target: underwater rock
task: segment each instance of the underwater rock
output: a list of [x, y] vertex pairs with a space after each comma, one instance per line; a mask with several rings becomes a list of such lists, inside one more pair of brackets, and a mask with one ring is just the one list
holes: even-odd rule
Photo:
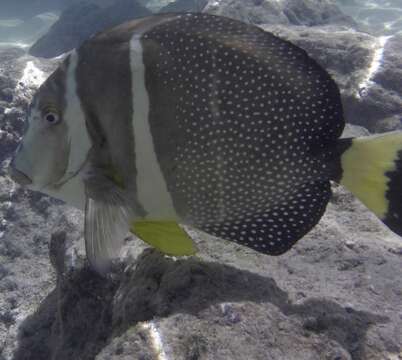
[[29, 103], [33, 92], [41, 83], [55, 68], [60, 60], [39, 60], [27, 55], [25, 51], [18, 47], [9, 46], [7, 47], [0, 47], [0, 111], [1, 115], [0, 120], [0, 163], [9, 157], [16, 148], [24, 126], [25, 116], [25, 110]]
[[[159, 11], [164, 12], [201, 11], [230, 17], [255, 24], [282, 24], [305, 25], [310, 26], [328, 24], [338, 24], [356, 27], [356, 23], [348, 16], [344, 14], [336, 6], [327, 0], [323, 1], [312, 0], [279, 2], [274, 0], [257, 1], [251, 0], [222, 0], [218, 1], [206, 0], [178, 0], [169, 4]], [[49, 32], [36, 42], [30, 49], [30, 54], [34, 56], [50, 58], [66, 52], [77, 46], [93, 34], [106, 28], [120, 23], [126, 20], [132, 19], [150, 14], [149, 10], [134, 0], [116, 0], [113, 4], [107, 7], [98, 5], [96, 1], [74, 3], [63, 12], [58, 22], [53, 25]]]
[[[349, 193], [337, 185], [325, 216], [313, 231], [300, 241], [292, 251], [281, 257], [264, 256], [249, 249], [189, 229], [200, 250], [198, 258], [172, 259], [151, 250], [142, 251], [145, 246], [130, 236], [122, 255], [122, 262], [109, 279], [100, 278], [87, 268], [82, 238], [82, 214], [45, 196], [20, 189], [5, 175], [5, 167], [22, 131], [24, 111], [34, 88], [40, 83], [24, 76], [30, 61], [46, 75], [54, 68], [55, 62], [29, 57], [19, 48], [0, 49], [0, 90], [7, 88], [15, 89], [12, 102], [1, 102], [0, 141], [0, 359], [13, 360], [81, 359], [85, 360], [164, 359], [220, 359], [225, 360], [262, 359], [335, 360], [398, 359], [402, 352], [402, 312], [401, 239], [391, 233]], [[370, 67], [377, 38], [340, 27], [292, 27], [272, 26], [266, 28], [303, 47], [332, 73], [352, 104], [360, 103], [362, 113], [354, 115], [352, 105], [346, 101], [347, 116], [375, 130], [377, 124], [391, 129], [398, 120], [398, 114], [381, 118], [381, 114], [394, 114], [386, 108], [391, 100], [400, 98], [400, 87], [391, 79], [400, 75], [398, 44], [389, 39], [384, 50], [384, 61], [369, 85], [381, 92], [378, 101], [372, 90], [359, 94], [359, 85]], [[368, 135], [366, 128], [348, 125], [343, 136]], [[365, 121], [367, 104], [373, 104], [376, 115], [374, 124]]]
[[[340, 26], [321, 26], [309, 27], [274, 25], [262, 25], [261, 27], [301, 47], [331, 74], [340, 88], [346, 120], [351, 123], [363, 126], [374, 132], [382, 132], [386, 129], [391, 130], [399, 129], [402, 116], [402, 99], [401, 68], [402, 51], [401, 46], [401, 36], [397, 35], [387, 38], [377, 37]], [[385, 126], [379, 123], [391, 118]]]
[[[146, 247], [133, 237], [127, 239], [127, 245], [122, 254], [122, 263], [108, 279], [100, 278], [87, 267], [82, 238], [82, 214], [45, 196], [20, 189], [3, 173], [0, 177], [0, 306], [2, 310], [0, 316], [0, 356], [6, 360], [91, 359], [165, 359], [214, 358], [235, 360], [266, 358], [281, 359], [379, 359], [396, 358], [402, 350], [401, 299], [402, 278], [400, 274], [401, 250], [400, 239], [391, 233], [351, 195], [337, 186], [325, 216], [315, 229], [298, 243], [294, 250], [281, 257], [269, 257], [240, 246], [188, 229], [200, 249], [199, 257], [179, 260], [166, 257], [153, 250], [142, 250]], [[367, 135], [364, 128], [348, 125], [344, 136]], [[16, 84], [25, 67], [13, 68], [10, 54], [9, 70], [17, 74]], [[23, 111], [14, 105], [16, 111]]]
[[[38, 307], [17, 326], [13, 324], [8, 328], [18, 329], [18, 341], [13, 351], [13, 360], [28, 359], [45, 360], [54, 356], [59, 360], [75, 358], [88, 359], [152, 359], [157, 357], [177, 359], [202, 358], [237, 359], [259, 359], [259, 353], [270, 359], [385, 359], [399, 354], [402, 335], [400, 327], [400, 288], [402, 280], [398, 275], [400, 260], [397, 250], [398, 241], [355, 200], [339, 188], [335, 188], [335, 198], [321, 224], [286, 257], [268, 257], [231, 243], [215, 239], [200, 233], [192, 232], [201, 250], [199, 258], [174, 260], [150, 249], [146, 250], [124, 269], [116, 269], [110, 278], [104, 280], [81, 264], [65, 273], [65, 242], [71, 241], [70, 229], [53, 234], [50, 249], [57, 276], [54, 287], [49, 287], [44, 297], [31, 301], [31, 310], [36, 303]], [[137, 251], [135, 242], [129, 241], [128, 251]], [[97, 331], [86, 331], [95, 322]], [[12, 349], [9, 340], [5, 349]], [[348, 264], [360, 264], [351, 269]]]
[[177, 0], [175, 1], [170, 3], [164, 7], [159, 10], [160, 13], [179, 12], [200, 12], [204, 9], [208, 2], [208, 0]]
[[381, 86], [397, 93], [402, 94], [402, 33], [400, 33], [388, 38], [385, 45], [383, 54], [381, 70], [376, 73], [373, 80]]
[[246, 22], [250, 22], [257, 25], [264, 24], [283, 24], [313, 26], [330, 24], [345, 25], [351, 27], [357, 27], [356, 22], [350, 17], [344, 14], [333, 2], [326, 0], [290, 0], [286, 1], [266, 0], [257, 1], [251, 0], [209, 0], [207, 5], [204, 10], [209, 13], [226, 16]]
[[103, 7], [92, 3], [82, 2], [73, 5], [64, 11], [57, 22], [53, 25], [47, 33], [42, 37], [30, 48], [29, 53], [34, 56], [39, 57], [50, 58], [58, 56], [69, 51], [78, 46], [92, 35], [106, 28], [114, 26], [131, 19], [144, 16], [149, 15], [150, 11], [133, 0], [116, 0], [111, 6]]
[[290, 0], [285, 2], [281, 2], [284, 6], [284, 12], [292, 25], [297, 25], [312, 26], [333, 24], [353, 27], [357, 27], [357, 23], [346, 13], [342, 12], [338, 6], [333, 1], [311, 0], [306, 1]]

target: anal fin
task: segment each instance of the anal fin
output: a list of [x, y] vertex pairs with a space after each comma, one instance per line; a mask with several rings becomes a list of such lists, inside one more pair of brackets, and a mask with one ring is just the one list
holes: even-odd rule
[[132, 233], [151, 246], [168, 255], [175, 256], [187, 256], [194, 255], [197, 251], [196, 247], [193, 241], [185, 231], [180, 227], [178, 223], [171, 221], [153, 221], [144, 220], [140, 221], [132, 222], [130, 229]]
[[306, 183], [302, 185], [283, 203], [276, 204], [263, 212], [235, 221], [230, 221], [198, 227], [202, 230], [213, 235], [241, 244], [268, 255], [281, 255], [290, 249], [295, 243], [312, 229], [318, 222], [324, 213], [331, 195], [330, 183], [327, 181], [322, 182]]

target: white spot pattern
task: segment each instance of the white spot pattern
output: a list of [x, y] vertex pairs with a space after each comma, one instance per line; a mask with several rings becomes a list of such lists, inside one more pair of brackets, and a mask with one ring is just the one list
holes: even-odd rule
[[[159, 44], [155, 70], [154, 92], [167, 93], [174, 116], [171, 126], [177, 127], [180, 138], [168, 153], [173, 153], [172, 162], [176, 170], [168, 183], [174, 201], [185, 203], [177, 206], [186, 209], [184, 216], [187, 222], [215, 235], [232, 240], [269, 254], [278, 254], [287, 250], [319, 221], [330, 196], [328, 159], [333, 156], [330, 150], [322, 151], [339, 137], [344, 125], [338, 88], [326, 72], [297, 47], [257, 28], [230, 19], [203, 14], [184, 14], [171, 21], [156, 27], [144, 35], [143, 43]], [[164, 136], [156, 132], [154, 136]]]

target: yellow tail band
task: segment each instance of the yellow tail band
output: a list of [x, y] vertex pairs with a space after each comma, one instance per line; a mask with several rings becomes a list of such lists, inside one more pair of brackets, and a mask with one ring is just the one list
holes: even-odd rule
[[353, 139], [347, 150], [342, 154], [341, 163], [343, 174], [340, 183], [347, 188], [381, 219], [384, 220], [389, 212], [390, 208], [390, 201], [389, 197], [391, 174], [397, 171], [397, 163], [402, 147], [402, 132], [392, 132], [384, 134]]

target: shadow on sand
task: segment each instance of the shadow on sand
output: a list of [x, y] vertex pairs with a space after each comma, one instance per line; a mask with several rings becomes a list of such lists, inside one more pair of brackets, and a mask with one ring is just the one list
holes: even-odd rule
[[309, 299], [299, 306], [290, 303], [287, 293], [280, 289], [272, 278], [262, 276], [221, 264], [204, 262], [196, 258], [174, 261], [153, 250], [145, 250], [139, 258], [135, 268], [119, 275], [117, 280], [107, 280], [102, 278], [85, 268], [67, 277], [59, 279], [57, 288], [47, 296], [35, 313], [24, 321], [19, 331], [19, 344], [14, 356], [14, 360], [44, 360], [55, 359], [59, 360], [76, 359], [91, 360], [115, 337], [120, 335], [138, 322], [181, 312], [195, 314], [211, 305], [226, 302], [249, 301], [259, 303], [271, 303], [286, 315], [293, 315], [302, 319], [305, 330], [317, 333], [324, 333], [332, 340], [337, 342], [357, 360], [365, 358], [364, 347], [367, 331], [371, 325], [388, 322], [388, 318], [365, 312], [356, 311], [325, 299]]

